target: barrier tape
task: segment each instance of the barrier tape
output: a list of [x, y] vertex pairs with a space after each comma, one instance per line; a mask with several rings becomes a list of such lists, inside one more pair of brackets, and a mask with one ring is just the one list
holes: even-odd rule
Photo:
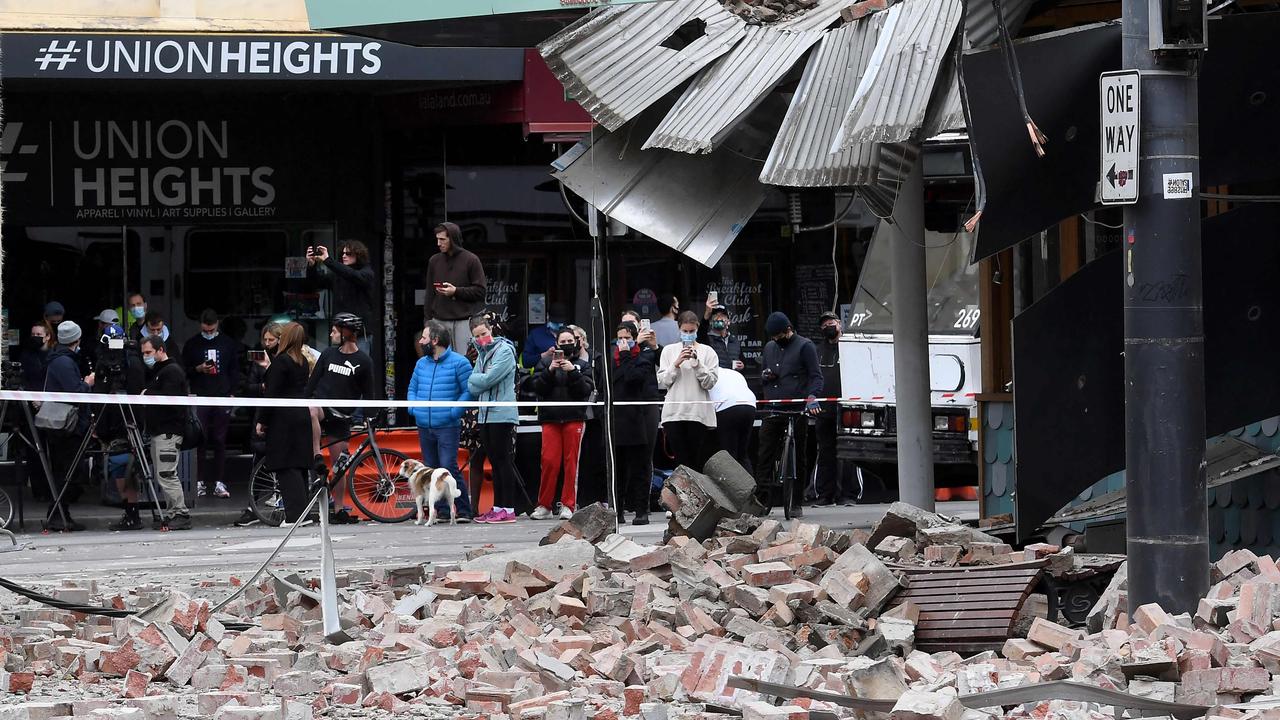
[[[483, 408], [506, 407], [528, 408], [549, 407], [605, 407], [604, 401], [454, 401], [313, 399], [136, 395], [3, 390], [0, 394], [0, 401], [57, 402], [76, 404], [110, 404], [117, 405], [276, 408], [303, 408], [318, 407], [341, 408]], [[668, 404], [691, 405], [717, 405], [729, 403], [733, 406], [746, 404], [727, 400], [696, 400], [678, 401], [650, 400], [646, 401], [613, 401], [613, 406], [660, 406]], [[755, 399], [757, 405], [805, 404], [810, 401], [806, 398], [793, 399]], [[861, 401], [862, 396], [824, 397], [813, 399], [819, 403]], [[878, 396], [873, 400], [882, 400], [884, 396]]]

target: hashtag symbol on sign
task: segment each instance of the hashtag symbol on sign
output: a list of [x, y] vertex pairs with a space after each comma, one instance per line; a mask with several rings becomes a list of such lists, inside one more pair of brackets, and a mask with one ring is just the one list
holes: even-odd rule
[[48, 46], [40, 48], [41, 54], [34, 60], [42, 71], [48, 70], [50, 65], [56, 63], [58, 71], [64, 70], [67, 65], [76, 62], [76, 56], [81, 50], [77, 45], [77, 40], [70, 40], [65, 42], [65, 46], [58, 41], [54, 39]]

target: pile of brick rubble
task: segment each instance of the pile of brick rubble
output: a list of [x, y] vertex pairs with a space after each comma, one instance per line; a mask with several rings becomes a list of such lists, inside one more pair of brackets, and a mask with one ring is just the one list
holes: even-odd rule
[[[952, 652], [929, 654], [913, 648], [915, 614], [910, 602], [885, 610], [905, 583], [895, 564], [994, 565], [1038, 557], [1069, 566], [1073, 551], [1041, 545], [1018, 551], [964, 524], [897, 504], [870, 533], [747, 517], [720, 521], [716, 534], [703, 542], [680, 536], [651, 547], [608, 532], [607, 509], [587, 508], [549, 535], [550, 548], [476, 556], [460, 564], [347, 571], [338, 577], [345, 641], [325, 641], [319, 605], [308, 595], [270, 578], [249, 588], [222, 613], [212, 614], [210, 600], [224, 597], [239, 581], [196, 587], [185, 593], [153, 586], [101, 592], [94, 582], [65, 582], [52, 593], [69, 601], [148, 610], [142, 617], [111, 619], [49, 609], [5, 592], [0, 611], [0, 720], [46, 720], [65, 716], [110, 720], [168, 720], [185, 716], [229, 720], [306, 720], [313, 717], [544, 718], [761, 718], [854, 717], [853, 710], [802, 698], [783, 702], [727, 685], [733, 675], [865, 698], [896, 699], [893, 720], [982, 720], [983, 716], [1104, 720], [1108, 707], [1055, 700], [1009, 708], [967, 709], [956, 698], [960, 694], [1065, 678], [1154, 698], [1216, 706], [1209, 714], [1223, 718], [1272, 717], [1276, 711], [1230, 709], [1229, 704], [1280, 693], [1274, 674], [1280, 674], [1280, 572], [1273, 561], [1238, 550], [1215, 564], [1215, 585], [1195, 616], [1170, 616], [1153, 605], [1127, 611], [1122, 571], [1090, 615], [1091, 634], [1029, 616], [1027, 638], [1010, 638], [1002, 650], [964, 658]], [[247, 631], [228, 630], [234, 620], [254, 623]]]

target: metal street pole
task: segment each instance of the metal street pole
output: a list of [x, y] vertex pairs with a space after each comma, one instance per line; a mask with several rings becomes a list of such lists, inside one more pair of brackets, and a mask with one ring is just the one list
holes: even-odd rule
[[[1139, 199], [1124, 212], [1126, 457], [1128, 581], [1129, 608], [1155, 602], [1171, 613], [1194, 612], [1209, 586], [1205, 460], [1205, 405], [1200, 212], [1198, 192], [1198, 53], [1150, 51], [1149, 38], [1159, 17], [1151, 17], [1149, 0], [1123, 0], [1123, 67], [1141, 71]], [[1165, 175], [1191, 172], [1188, 197], [1168, 199]]]
[[897, 419], [899, 496], [901, 501], [929, 511], [934, 510], [933, 449], [929, 365], [922, 153], [918, 155], [899, 191], [892, 215], [897, 232], [893, 239], [891, 273], [893, 304], [893, 342]]

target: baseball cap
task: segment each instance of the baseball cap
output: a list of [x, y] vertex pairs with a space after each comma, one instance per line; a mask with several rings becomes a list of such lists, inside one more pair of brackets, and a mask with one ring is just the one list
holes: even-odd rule
[[98, 322], [114, 324], [121, 322], [118, 313], [112, 309], [105, 309], [95, 318]]

